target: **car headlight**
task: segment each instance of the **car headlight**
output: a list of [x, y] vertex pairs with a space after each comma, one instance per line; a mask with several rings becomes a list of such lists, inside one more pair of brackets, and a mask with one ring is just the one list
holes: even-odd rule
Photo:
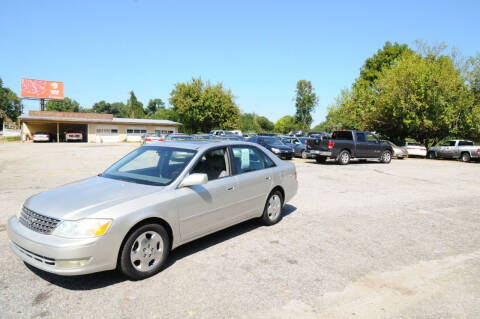
[[16, 214], [17, 220], [19, 220], [23, 209], [23, 203], [19, 208]]
[[101, 236], [107, 232], [110, 227], [112, 223], [112, 219], [83, 219], [75, 221], [70, 221], [66, 220], [61, 222], [55, 229], [52, 234], [60, 237], [73, 238], [91, 238]]
[[272, 152], [277, 153], [281, 152], [280, 151], [278, 148], [271, 148]]

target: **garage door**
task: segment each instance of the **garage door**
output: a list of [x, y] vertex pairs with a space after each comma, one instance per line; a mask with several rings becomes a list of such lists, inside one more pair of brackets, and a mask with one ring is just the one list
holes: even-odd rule
[[118, 142], [119, 140], [118, 127], [97, 127], [96, 130], [96, 142], [99, 143], [109, 143]]

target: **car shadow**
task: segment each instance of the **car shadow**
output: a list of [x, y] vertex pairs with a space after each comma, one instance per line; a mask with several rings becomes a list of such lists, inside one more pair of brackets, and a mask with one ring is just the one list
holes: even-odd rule
[[[361, 165], [380, 164], [384, 164], [375, 159], [370, 159], [372, 160], [351, 160], [348, 165]], [[327, 166], [332, 165], [334, 166], [339, 165], [336, 160], [328, 160], [324, 162], [317, 163], [315, 160], [311, 160], [313, 161], [308, 161], [305, 163], [314, 164], [315, 164]], [[395, 160], [397, 159], [392, 159]]]
[[[28, 264], [24, 263], [29, 270], [39, 277], [51, 284], [70, 290], [79, 291], [99, 289], [129, 280], [119, 272], [114, 270], [84, 275], [70, 276], [62, 276], [43, 271]], [[171, 252], [164, 266], [163, 270], [173, 265], [179, 260], [203, 250], [249, 232], [264, 225], [257, 219], [252, 219], [214, 233], [188, 243], [177, 248]], [[296, 211], [296, 207], [286, 203], [282, 211], [282, 218], [286, 218], [291, 214]]]

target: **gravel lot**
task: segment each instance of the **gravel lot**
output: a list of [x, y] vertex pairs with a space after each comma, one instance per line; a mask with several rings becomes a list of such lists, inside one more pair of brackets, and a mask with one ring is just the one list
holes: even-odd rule
[[417, 159], [395, 160], [389, 165], [374, 163], [358, 163], [343, 167], [332, 163], [318, 164], [311, 160], [296, 160], [300, 191], [284, 210], [284, 220], [272, 227], [263, 227], [253, 220], [180, 247], [171, 254], [169, 266], [157, 276], [138, 282], [127, 281], [114, 271], [78, 277], [59, 277], [25, 266], [8, 248], [5, 227], [8, 218], [15, 213], [26, 198], [41, 191], [99, 173], [117, 159], [137, 146], [133, 144], [104, 145], [74, 144], [0, 144], [0, 317], [117, 318], [442, 318], [480, 318], [480, 163], [466, 163]]

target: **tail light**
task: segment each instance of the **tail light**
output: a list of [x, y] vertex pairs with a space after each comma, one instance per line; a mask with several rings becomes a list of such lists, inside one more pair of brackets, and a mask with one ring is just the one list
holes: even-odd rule
[[146, 142], [147, 141], [149, 142], [153, 140], [150, 138], [146, 138]]
[[[297, 172], [296, 170], [294, 176], [295, 180], [297, 180]], [[479, 150], [480, 152], [480, 149]]]
[[426, 148], [421, 148], [422, 151], [426, 151]]
[[480, 153], [480, 147], [478, 150], [477, 148], [477, 153]]
[[328, 148], [331, 149], [334, 147], [334, 141], [328, 141]]
[[165, 141], [165, 139], [164, 138], [160, 138], [159, 141]]

